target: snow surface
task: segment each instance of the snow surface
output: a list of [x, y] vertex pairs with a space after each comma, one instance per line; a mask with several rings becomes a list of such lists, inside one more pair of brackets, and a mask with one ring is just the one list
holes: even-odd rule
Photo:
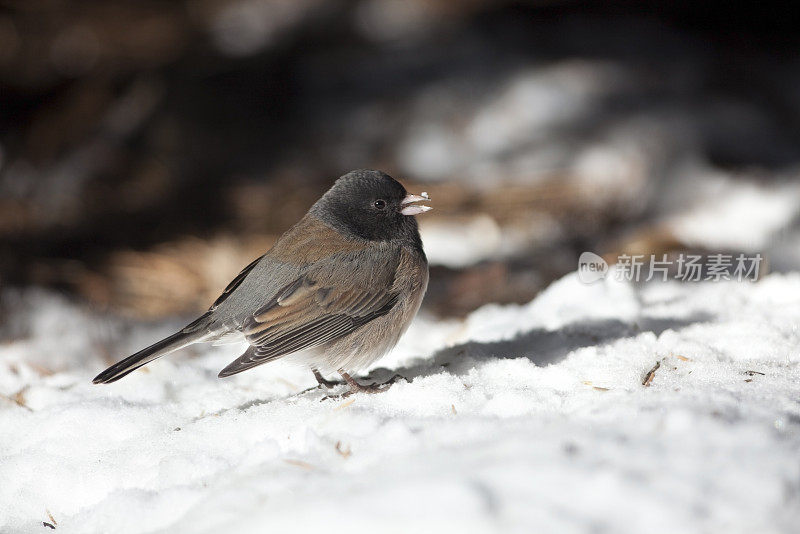
[[[485, 306], [461, 322], [419, 317], [395, 351], [372, 372], [379, 379], [398, 372], [409, 378], [382, 394], [323, 401], [310, 372], [281, 361], [220, 381], [215, 374], [239, 353], [236, 346], [202, 347], [164, 358], [110, 386], [94, 386], [89, 381], [108, 362], [178, 328], [180, 322], [145, 326], [91, 312], [48, 293], [5, 294], [18, 311], [3, 328], [17, 339], [0, 345], [0, 393], [25, 405], [0, 397], [0, 533], [47, 532], [51, 514], [59, 533], [263, 532], [524, 532], [591, 533], [797, 532], [800, 506], [800, 274], [772, 275], [757, 283], [660, 284], [638, 287], [610, 280], [584, 286], [573, 273], [555, 283], [527, 306]], [[648, 388], [641, 383], [656, 362], [662, 362]]]

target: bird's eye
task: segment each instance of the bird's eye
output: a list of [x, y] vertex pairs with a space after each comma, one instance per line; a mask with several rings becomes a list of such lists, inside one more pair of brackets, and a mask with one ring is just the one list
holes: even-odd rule
[[386, 206], [386, 201], [381, 199], [379, 199], [374, 201], [373, 205], [376, 209], [383, 210]]

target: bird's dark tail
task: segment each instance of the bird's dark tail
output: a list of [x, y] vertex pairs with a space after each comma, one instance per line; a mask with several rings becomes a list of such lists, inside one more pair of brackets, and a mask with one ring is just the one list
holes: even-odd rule
[[160, 357], [197, 342], [201, 341], [209, 335], [207, 330], [199, 325], [200, 319], [180, 331], [124, 359], [108, 368], [93, 379], [93, 384], [107, 384], [117, 381], [133, 371]]

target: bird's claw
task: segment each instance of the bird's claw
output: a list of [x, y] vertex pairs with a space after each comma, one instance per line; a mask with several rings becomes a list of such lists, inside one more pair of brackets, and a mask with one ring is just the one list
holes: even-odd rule
[[356, 393], [360, 393], [375, 394], [383, 392], [389, 389], [397, 380], [402, 379], [407, 380], [402, 375], [396, 374], [389, 379], [381, 383], [374, 383], [367, 385], [360, 384], [348, 374], [340, 371], [343, 377], [350, 388], [349, 390], [337, 395], [327, 395], [322, 398], [321, 401], [329, 399], [344, 399]]

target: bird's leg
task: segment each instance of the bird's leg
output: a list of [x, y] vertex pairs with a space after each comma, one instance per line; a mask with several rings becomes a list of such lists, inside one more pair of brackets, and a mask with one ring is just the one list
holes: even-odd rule
[[[337, 395], [327, 395], [320, 400], [323, 401], [329, 399], [341, 399], [346, 398], [355, 393], [360, 392], [372, 394], [379, 393], [385, 391], [395, 382], [401, 378], [406, 379], [398, 374], [395, 375], [388, 380], [382, 383], [366, 385], [362, 385], [346, 372], [342, 370], [338, 371], [350, 388], [350, 390]], [[318, 379], [325, 380], [320, 375]], [[318, 371], [315, 370], [315, 376], [317, 376]], [[330, 383], [329, 381], [324, 381]]]
[[319, 384], [319, 387], [323, 387], [329, 389], [333, 388], [339, 384], [339, 382], [333, 381], [328, 380], [324, 378], [318, 369], [312, 368], [313, 373], [315, 378]]
[[340, 369], [339, 373], [350, 387], [350, 391], [343, 396], [348, 396], [353, 393], [360, 392], [368, 393], [372, 394], [386, 391], [394, 382], [403, 377], [401, 375], [397, 374], [385, 382], [377, 384], [363, 385], [358, 382], [346, 372]]

